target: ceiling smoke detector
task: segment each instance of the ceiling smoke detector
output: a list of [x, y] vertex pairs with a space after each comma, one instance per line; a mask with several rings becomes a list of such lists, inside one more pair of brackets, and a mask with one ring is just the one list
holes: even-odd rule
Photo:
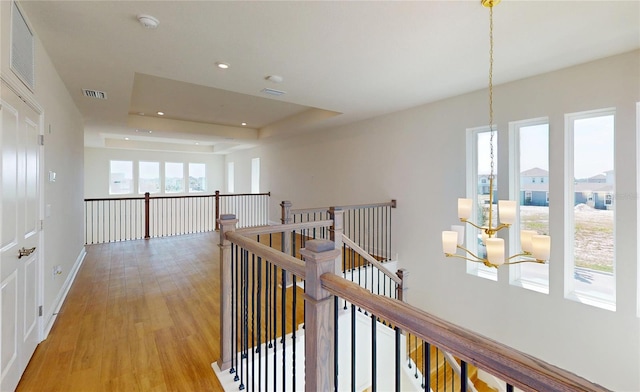
[[279, 83], [283, 82], [283, 77], [279, 75], [270, 75], [265, 78], [265, 79], [271, 82], [275, 83]]
[[159, 24], [159, 20], [156, 18], [152, 16], [144, 14], [140, 14], [136, 16], [138, 20], [145, 28], [151, 29], [155, 29], [157, 28]]

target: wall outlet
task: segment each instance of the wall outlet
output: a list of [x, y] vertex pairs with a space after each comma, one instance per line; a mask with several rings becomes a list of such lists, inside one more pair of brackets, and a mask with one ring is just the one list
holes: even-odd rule
[[63, 274], [62, 273], [62, 267], [59, 265], [57, 265], [53, 267], [53, 277], [56, 278], [56, 276]]

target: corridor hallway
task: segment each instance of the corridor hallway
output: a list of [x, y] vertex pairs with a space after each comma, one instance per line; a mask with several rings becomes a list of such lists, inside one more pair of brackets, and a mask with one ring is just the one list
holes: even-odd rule
[[48, 338], [39, 345], [18, 386], [17, 391], [53, 391], [76, 392], [113, 391], [217, 391], [222, 389], [210, 365], [219, 355], [218, 315], [219, 311], [218, 277], [219, 259], [218, 234], [214, 232], [182, 236], [158, 238], [87, 246], [87, 255]]

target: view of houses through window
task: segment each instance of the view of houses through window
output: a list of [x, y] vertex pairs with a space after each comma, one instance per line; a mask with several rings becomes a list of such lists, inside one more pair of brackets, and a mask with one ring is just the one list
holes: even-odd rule
[[161, 162], [137, 161], [137, 172], [134, 172], [134, 161], [124, 161], [110, 160], [109, 194], [134, 194], [137, 184], [137, 194], [143, 194], [147, 192], [151, 194], [163, 193], [184, 193], [186, 188], [185, 178], [188, 178], [188, 192], [206, 192], [206, 165], [202, 163], [165, 162], [162, 166]]
[[615, 245], [614, 241], [615, 215], [614, 123], [614, 110], [603, 110], [567, 115], [568, 130], [567, 139], [569, 159], [568, 182], [568, 200], [570, 204], [565, 228], [567, 239], [565, 259], [573, 265], [573, 273], [568, 282], [568, 295], [575, 294], [581, 298], [588, 297], [615, 304]]
[[[519, 206], [518, 216], [519, 222], [510, 233], [510, 254], [518, 254], [522, 249], [520, 235], [520, 230], [529, 230], [540, 234], [549, 235], [549, 125], [547, 119], [517, 121], [511, 124], [512, 149], [517, 154], [512, 164], [515, 171], [512, 186], [511, 199], [515, 199]], [[512, 266], [510, 280], [530, 289], [542, 292], [548, 293], [549, 275], [549, 264], [524, 263]]]
[[[615, 308], [615, 234], [614, 109], [607, 109], [566, 115], [566, 206], [564, 238], [552, 237], [552, 245], [564, 240], [565, 260], [549, 260], [549, 263], [565, 263], [565, 294], [570, 298], [606, 308]], [[520, 230], [531, 230], [541, 234], [550, 235], [549, 192], [549, 125], [547, 118], [512, 122], [510, 126], [510, 151], [512, 160], [510, 164], [510, 197], [519, 203], [518, 223], [510, 232], [509, 255], [519, 253], [522, 248], [520, 242]], [[493, 213], [493, 225], [498, 224], [497, 133], [494, 133], [493, 146], [494, 163], [493, 196], [494, 204], [489, 206], [491, 160], [489, 127], [469, 130], [468, 196], [476, 199], [472, 218], [478, 225], [487, 225], [490, 208]], [[510, 281], [523, 287], [542, 292], [549, 293], [549, 264], [522, 263], [510, 267]], [[486, 257], [481, 231], [467, 225], [466, 246], [480, 257]], [[496, 270], [477, 263], [468, 262], [467, 272], [486, 278], [497, 280]]]

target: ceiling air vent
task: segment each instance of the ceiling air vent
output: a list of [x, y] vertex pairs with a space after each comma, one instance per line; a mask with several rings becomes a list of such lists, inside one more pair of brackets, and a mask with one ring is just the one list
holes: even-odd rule
[[84, 96], [92, 98], [107, 100], [107, 96], [106, 92], [95, 90], [86, 89], [82, 89], [83, 93]]
[[269, 88], [265, 88], [260, 91], [263, 93], [275, 96], [281, 96], [285, 94], [285, 92], [283, 91], [273, 89]]

